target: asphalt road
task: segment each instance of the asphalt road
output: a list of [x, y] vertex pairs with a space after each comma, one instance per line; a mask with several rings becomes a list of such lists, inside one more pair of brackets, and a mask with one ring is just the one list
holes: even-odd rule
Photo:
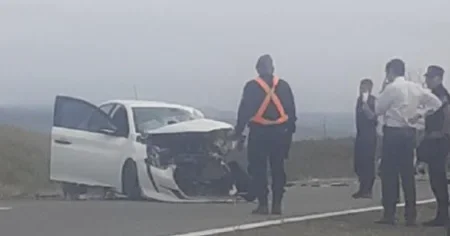
[[[248, 213], [256, 206], [251, 203], [223, 204], [168, 204], [152, 202], [104, 201], [62, 201], [40, 200], [38, 201], [0, 201], [0, 235], [9, 236], [126, 236], [152, 236], [167, 235], [227, 226], [264, 220], [270, 217], [253, 216]], [[373, 200], [354, 200], [349, 196], [356, 188], [355, 184], [342, 187], [306, 187], [296, 186], [289, 189], [287, 193], [284, 210], [284, 216], [303, 215], [380, 205], [380, 187], [378, 182], [374, 192], [376, 193]], [[418, 182], [417, 186], [418, 192], [418, 200], [429, 199], [432, 195], [427, 182]], [[1, 207], [12, 207], [10, 209]]]

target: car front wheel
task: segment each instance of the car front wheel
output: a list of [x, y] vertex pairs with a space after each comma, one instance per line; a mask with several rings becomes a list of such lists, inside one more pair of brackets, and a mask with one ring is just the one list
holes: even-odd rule
[[137, 171], [136, 163], [134, 161], [130, 160], [129, 159], [124, 166], [122, 178], [123, 190], [124, 194], [131, 200], [140, 200], [141, 198], [141, 191], [138, 178]]

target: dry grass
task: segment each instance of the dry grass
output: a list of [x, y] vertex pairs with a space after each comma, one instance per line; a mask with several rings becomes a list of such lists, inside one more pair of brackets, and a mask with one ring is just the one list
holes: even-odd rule
[[31, 192], [48, 185], [49, 167], [49, 137], [41, 134], [25, 131], [21, 129], [9, 126], [0, 126], [0, 195], [3, 197]]
[[[287, 224], [283, 225], [252, 230], [222, 234], [219, 236], [273, 236], [277, 235], [284, 236], [367, 236], [443, 236], [447, 234], [444, 228], [405, 227], [400, 219], [398, 226], [389, 226], [377, 225], [372, 223], [380, 218], [381, 213], [377, 211], [352, 215], [335, 217], [325, 219], [315, 220], [304, 222]], [[425, 221], [430, 219], [434, 216], [435, 210], [435, 205], [433, 204], [420, 206], [418, 209], [419, 217], [419, 221]], [[402, 216], [402, 212], [399, 212], [398, 216]]]
[[[0, 126], [0, 197], [22, 193], [29, 193], [41, 188], [49, 185], [49, 156], [50, 136], [40, 134], [9, 126]], [[352, 160], [352, 139], [329, 139], [314, 141], [314, 140], [298, 142], [293, 143], [291, 150], [290, 157], [286, 165], [289, 180], [312, 178], [347, 177], [353, 175]], [[242, 160], [246, 160], [246, 152], [238, 153], [233, 157]]]
[[[316, 178], [338, 178], [353, 177], [353, 139], [349, 138], [343, 138], [341, 139], [309, 140], [294, 142], [291, 147], [289, 158], [286, 163], [286, 170], [289, 181]], [[236, 153], [232, 160], [246, 160], [246, 152]]]

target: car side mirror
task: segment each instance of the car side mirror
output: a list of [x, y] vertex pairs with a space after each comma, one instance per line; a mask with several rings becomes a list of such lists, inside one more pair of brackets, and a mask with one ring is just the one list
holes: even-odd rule
[[136, 138], [136, 141], [143, 144], [147, 144], [147, 140], [149, 136], [148, 134], [143, 133], [139, 133]]

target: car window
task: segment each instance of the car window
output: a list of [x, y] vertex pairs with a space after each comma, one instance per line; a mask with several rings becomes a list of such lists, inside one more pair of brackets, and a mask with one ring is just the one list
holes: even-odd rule
[[74, 98], [62, 96], [58, 96], [55, 103], [54, 117], [53, 126], [57, 127], [61, 127], [92, 132], [99, 132], [100, 129], [105, 128], [115, 128], [111, 122], [107, 114], [94, 105], [82, 100]]
[[111, 103], [107, 104], [104, 104], [99, 107], [99, 109], [103, 111], [104, 112], [109, 115], [111, 111], [115, 106], [117, 104]]
[[180, 122], [196, 119], [202, 118], [201, 113], [194, 113], [188, 110], [184, 109], [177, 108], [159, 107], [136, 107], [132, 108], [135, 125], [136, 132], [140, 133], [144, 133], [150, 130], [159, 128], [168, 125]]
[[96, 110], [96, 107], [82, 101], [75, 99], [63, 98], [58, 99], [54, 114], [54, 122], [53, 126], [58, 127], [62, 127], [72, 129], [79, 129], [83, 124], [91, 115], [94, 110]]
[[87, 131], [94, 132], [99, 132], [100, 129], [113, 127], [114, 126], [109, 118], [105, 113], [100, 110], [94, 110], [91, 114], [91, 115], [85, 124], [84, 124], [79, 128], [82, 128]]
[[120, 105], [119, 106], [114, 112], [112, 115], [111, 119], [113, 124], [117, 127], [118, 131], [118, 135], [125, 137], [128, 137], [129, 133], [129, 125], [127, 113], [125, 106]]

